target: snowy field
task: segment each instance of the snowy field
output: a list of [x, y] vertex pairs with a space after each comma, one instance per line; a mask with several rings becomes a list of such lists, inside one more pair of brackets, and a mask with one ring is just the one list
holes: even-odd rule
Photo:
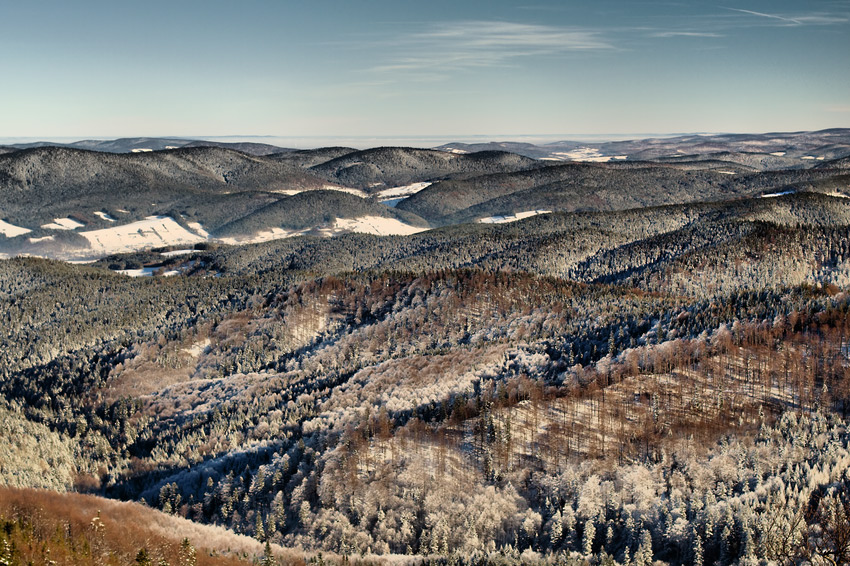
[[25, 228], [13, 225], [2, 220], [0, 220], [0, 233], [10, 238], [25, 234], [31, 232], [32, 230]]
[[45, 229], [64, 230], [73, 230], [84, 227], [85, 225], [70, 218], [55, 218], [53, 223], [50, 223], [42, 225], [41, 228]]
[[762, 198], [772, 198], [793, 194], [797, 191], [794, 190], [787, 190], [789, 191], [784, 191], [782, 192], [765, 194], [760, 197]]
[[491, 224], [510, 223], [542, 214], [548, 214], [552, 212], [551, 210], [534, 210], [530, 211], [525, 211], [516, 213], [512, 215], [494, 216], [478, 219], [479, 223]]
[[193, 244], [206, 239], [189, 231], [181, 226], [171, 218], [166, 216], [150, 216], [143, 220], [111, 228], [80, 232], [80, 234], [88, 240], [93, 251], [104, 254], [127, 252], [152, 247]]
[[116, 220], [106, 213], [102, 211], [95, 211], [94, 214], [104, 220], [110, 222], [116, 222], [114, 221]]
[[624, 160], [628, 158], [628, 155], [608, 156], [603, 155], [598, 149], [594, 148], [583, 147], [567, 152], [553, 152], [553, 159], [586, 162], [593, 162], [604, 163], [613, 160]]
[[396, 219], [376, 216], [365, 216], [353, 219], [337, 219], [334, 225], [334, 229], [340, 231], [346, 231], [378, 235], [410, 235], [427, 230], [427, 228], [416, 227], [402, 222]]

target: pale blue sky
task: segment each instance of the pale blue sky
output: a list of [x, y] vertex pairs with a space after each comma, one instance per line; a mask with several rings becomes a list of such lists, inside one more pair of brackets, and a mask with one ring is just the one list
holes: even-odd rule
[[150, 0], [145, 2], [32, 0], [0, 5], [0, 137], [77, 137], [262, 135], [329, 138], [334, 136], [441, 137], [534, 135], [746, 131], [753, 132], [850, 127], [850, 0], [721, 2], [592, 0], [519, 3], [506, 1], [282, 1]]

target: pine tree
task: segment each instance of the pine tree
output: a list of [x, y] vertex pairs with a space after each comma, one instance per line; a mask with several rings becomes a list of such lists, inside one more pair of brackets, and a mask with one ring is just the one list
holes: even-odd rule
[[596, 529], [592, 519], [588, 519], [585, 523], [582, 550], [585, 555], [589, 556], [592, 554], [594, 538], [596, 533]]
[[273, 554], [269, 541], [265, 541], [264, 554], [261, 564], [263, 566], [277, 566], [277, 561]]
[[179, 554], [179, 566], [196, 566], [197, 562], [196, 551], [188, 538], [184, 538], [181, 543]]
[[652, 563], [653, 554], [652, 547], [652, 541], [651, 536], [648, 530], [644, 529], [641, 535], [641, 540], [638, 549], [635, 554], [634, 559], [634, 566], [650, 566]]

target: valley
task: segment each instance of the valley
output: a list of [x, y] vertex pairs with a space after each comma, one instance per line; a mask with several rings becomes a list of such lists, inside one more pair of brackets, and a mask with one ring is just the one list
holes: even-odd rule
[[174, 142], [172, 138], [101, 142], [85, 147], [6, 147], [0, 162], [0, 563], [100, 564], [153, 563], [241, 564], [737, 564], [846, 563], [850, 556], [850, 321], [850, 129], [814, 132], [688, 136], [591, 144], [454, 143], [438, 148], [286, 148]]

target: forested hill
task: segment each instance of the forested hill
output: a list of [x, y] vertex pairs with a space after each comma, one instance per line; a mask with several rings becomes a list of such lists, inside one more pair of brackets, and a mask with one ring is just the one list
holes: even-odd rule
[[[21, 150], [1, 156], [8, 191], [50, 195], [81, 207], [86, 182], [106, 196], [113, 176], [157, 181], [137, 193], [136, 209], [100, 204], [85, 216], [46, 204], [27, 213], [50, 224], [27, 231], [3, 210], [4, 248], [92, 241], [103, 253], [86, 265], [21, 255], [0, 262], [0, 564], [291, 564], [639, 565], [850, 564], [850, 428], [850, 203], [842, 161], [774, 171], [695, 158], [676, 163], [557, 164], [495, 154], [503, 172], [464, 177], [471, 169], [417, 169], [437, 152], [357, 152], [341, 147], [254, 157], [218, 147], [108, 156], [66, 149]], [[341, 182], [353, 154], [398, 166], [391, 177], [362, 175], [362, 183], [409, 183], [368, 192]], [[133, 239], [187, 232], [192, 239], [114, 253], [104, 243], [124, 229]], [[310, 185], [296, 191], [264, 185], [279, 169]], [[82, 172], [44, 165], [61, 154], [77, 164], [100, 162], [85, 180]], [[826, 138], [793, 136], [800, 145]]]
[[512, 171], [540, 167], [543, 163], [530, 158], [507, 152], [489, 151], [466, 154], [457, 154], [434, 150], [384, 147], [349, 153], [311, 167], [312, 171], [334, 182], [372, 192], [389, 187], [401, 186], [421, 181], [428, 181], [451, 177], [468, 177], [487, 173]]

